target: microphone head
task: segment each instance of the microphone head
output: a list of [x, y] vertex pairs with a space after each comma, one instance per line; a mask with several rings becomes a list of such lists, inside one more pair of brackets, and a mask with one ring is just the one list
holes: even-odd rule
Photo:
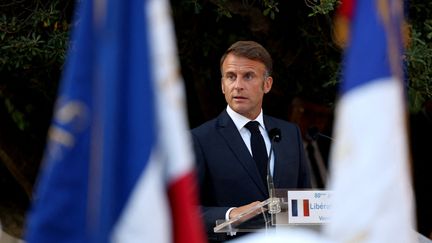
[[320, 133], [319, 134], [319, 129], [317, 127], [313, 126], [314, 127], [310, 127], [307, 131], [307, 134], [306, 134], [308, 138], [310, 138], [312, 140], [317, 140]]
[[269, 131], [269, 136], [271, 141], [278, 142], [281, 140], [281, 130], [278, 128], [274, 128]]

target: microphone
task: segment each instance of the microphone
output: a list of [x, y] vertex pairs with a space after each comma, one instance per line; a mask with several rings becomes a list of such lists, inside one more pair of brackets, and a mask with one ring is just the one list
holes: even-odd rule
[[335, 140], [333, 138], [324, 134], [320, 133], [318, 128], [314, 126], [311, 126], [307, 131], [306, 136], [310, 139], [315, 141], [320, 137], [324, 137], [331, 140], [331, 141]]
[[270, 139], [270, 145], [269, 157], [267, 163], [267, 184], [270, 198], [269, 211], [270, 214], [275, 214], [280, 212], [281, 208], [279, 203], [279, 199], [275, 197], [275, 190], [274, 185], [273, 178], [270, 171], [270, 165], [271, 157], [273, 152], [273, 148], [274, 142], [279, 142], [281, 139], [281, 130], [278, 128], [273, 128], [268, 132]]
[[279, 142], [281, 139], [281, 132], [279, 128], [274, 128], [269, 131], [269, 135], [271, 142]]

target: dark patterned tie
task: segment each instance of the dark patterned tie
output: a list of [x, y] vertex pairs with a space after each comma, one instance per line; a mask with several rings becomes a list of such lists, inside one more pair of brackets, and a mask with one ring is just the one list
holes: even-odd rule
[[251, 146], [252, 154], [262, 179], [264, 183], [264, 185], [266, 185], [267, 167], [267, 163], [268, 157], [265, 143], [262, 135], [259, 129], [259, 122], [255, 121], [249, 121], [245, 126], [251, 133]]

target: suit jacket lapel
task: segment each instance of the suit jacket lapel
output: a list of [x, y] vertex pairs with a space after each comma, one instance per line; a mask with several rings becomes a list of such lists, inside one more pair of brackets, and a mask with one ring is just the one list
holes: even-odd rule
[[231, 119], [225, 110], [218, 116], [218, 130], [224, 138], [232, 151], [245, 170], [250, 176], [256, 185], [263, 194], [267, 196], [267, 190], [265, 186], [262, 181], [254, 160], [253, 159], [233, 121]]

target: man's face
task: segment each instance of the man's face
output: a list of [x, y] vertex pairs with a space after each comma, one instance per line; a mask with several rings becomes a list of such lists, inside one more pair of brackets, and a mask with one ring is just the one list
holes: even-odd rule
[[236, 56], [232, 54], [228, 54], [222, 65], [222, 92], [224, 93], [226, 101], [231, 108], [238, 113], [252, 120], [253, 120], [260, 114], [264, 94], [270, 91], [272, 84], [272, 77], [265, 77], [265, 66], [263, 63], [245, 58]]

